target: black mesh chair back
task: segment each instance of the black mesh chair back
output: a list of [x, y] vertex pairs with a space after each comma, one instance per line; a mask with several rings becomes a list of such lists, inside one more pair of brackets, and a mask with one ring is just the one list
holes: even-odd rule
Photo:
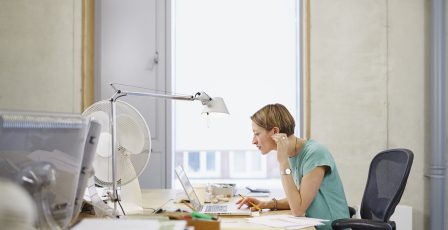
[[389, 220], [399, 202], [404, 191], [413, 161], [413, 152], [407, 149], [390, 149], [379, 153], [374, 157], [370, 164], [368, 177], [360, 209], [361, 219], [353, 219], [349, 218], [334, 220], [331, 227], [335, 230], [349, 229], [356, 230], [395, 230], [396, 226], [395, 222]]
[[375, 156], [370, 165], [367, 183], [364, 193], [361, 205], [360, 214], [362, 219], [378, 220], [379, 221], [387, 222], [393, 213], [401, 198], [404, 191], [411, 168], [413, 160], [413, 154], [410, 150], [404, 149], [391, 149], [379, 153]]

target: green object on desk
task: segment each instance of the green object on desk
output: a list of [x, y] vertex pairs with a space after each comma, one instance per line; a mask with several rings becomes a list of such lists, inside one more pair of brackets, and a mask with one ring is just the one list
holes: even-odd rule
[[192, 212], [191, 214], [192, 218], [200, 219], [211, 220], [214, 218], [210, 215], [202, 213], [196, 212]]

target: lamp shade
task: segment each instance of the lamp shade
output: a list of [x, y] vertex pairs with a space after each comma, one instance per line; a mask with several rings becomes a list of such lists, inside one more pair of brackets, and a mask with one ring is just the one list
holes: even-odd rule
[[224, 113], [229, 114], [228, 110], [222, 97], [215, 97], [213, 98], [205, 104], [202, 112], [203, 114], [206, 113], [207, 115], [211, 113]]

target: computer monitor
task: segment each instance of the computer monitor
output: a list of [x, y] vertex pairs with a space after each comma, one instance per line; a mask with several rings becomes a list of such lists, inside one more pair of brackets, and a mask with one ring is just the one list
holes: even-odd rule
[[31, 194], [35, 201], [39, 218], [37, 225], [43, 228], [58, 226], [62, 228], [68, 227], [80, 208], [87, 180], [86, 170], [91, 168], [96, 146], [96, 141], [100, 131], [98, 123], [82, 118], [80, 114], [47, 113], [20, 111], [0, 111], [0, 176], [10, 179], [19, 184]]

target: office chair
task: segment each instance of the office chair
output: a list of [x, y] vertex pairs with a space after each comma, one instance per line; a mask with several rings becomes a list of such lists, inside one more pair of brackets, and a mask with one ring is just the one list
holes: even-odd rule
[[370, 165], [368, 177], [360, 209], [361, 219], [340, 219], [332, 221], [332, 228], [336, 230], [346, 229], [359, 230], [363, 229], [372, 230], [378, 230], [382, 229], [389, 230], [396, 230], [395, 222], [389, 220], [399, 202], [404, 191], [413, 161], [413, 152], [407, 149], [390, 149], [378, 153], [373, 159]]

